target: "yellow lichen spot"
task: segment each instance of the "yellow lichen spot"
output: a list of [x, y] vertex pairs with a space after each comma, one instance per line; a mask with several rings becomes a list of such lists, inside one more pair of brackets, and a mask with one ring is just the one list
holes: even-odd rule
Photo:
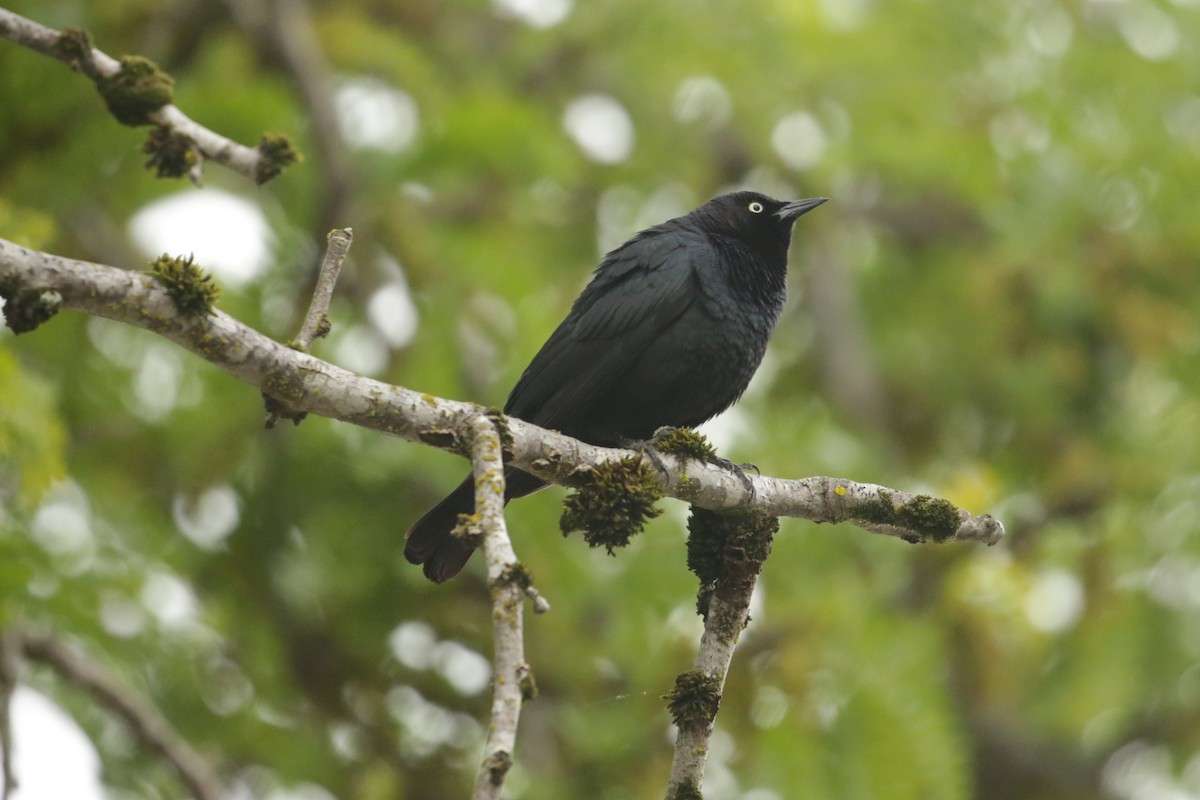
[[847, 489], [843, 486], [837, 486], [834, 491], [835, 494], [839, 496], [845, 496], [847, 493]]
[[421, 399], [428, 405], [435, 407], [437, 406], [437, 398], [430, 394], [422, 394]]

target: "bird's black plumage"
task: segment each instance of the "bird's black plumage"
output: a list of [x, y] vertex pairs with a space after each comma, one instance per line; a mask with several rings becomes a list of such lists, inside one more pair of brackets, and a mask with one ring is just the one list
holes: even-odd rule
[[[504, 413], [597, 445], [615, 446], [649, 438], [662, 426], [693, 427], [720, 413], [740, 397], [760, 363], [786, 296], [787, 254], [794, 220], [825, 201], [821, 198], [785, 203], [756, 192], [740, 191], [716, 197], [690, 213], [642, 231], [605, 257], [570, 311], [531, 362], [509, 396]], [[423, 565], [426, 576], [438, 583], [455, 576], [473, 551], [450, 533], [460, 513], [470, 513], [474, 506], [473, 480], [469, 477], [450, 495], [419, 519], [407, 533], [406, 558]], [[535, 491], [545, 484], [528, 473], [508, 467], [506, 501]]]

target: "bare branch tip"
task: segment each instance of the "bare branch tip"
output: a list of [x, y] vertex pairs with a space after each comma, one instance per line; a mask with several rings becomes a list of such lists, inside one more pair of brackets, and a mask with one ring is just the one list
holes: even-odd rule
[[968, 517], [956, 532], [955, 539], [962, 540], [979, 541], [990, 547], [998, 543], [1005, 537], [1005, 530], [1002, 522], [989, 514]]
[[551, 611], [551, 603], [532, 586], [525, 588], [525, 594], [533, 602], [533, 609], [536, 614], [543, 614]]
[[293, 343], [295, 348], [307, 353], [315, 340], [327, 336], [333, 327], [328, 312], [336, 283], [352, 242], [352, 235], [349, 228], [331, 230], [327, 235], [326, 251], [322, 259], [314, 292], [302, 326]]

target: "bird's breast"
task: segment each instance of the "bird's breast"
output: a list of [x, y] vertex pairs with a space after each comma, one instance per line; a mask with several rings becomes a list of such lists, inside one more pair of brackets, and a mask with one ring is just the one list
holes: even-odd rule
[[597, 410], [596, 421], [600, 429], [615, 430], [628, 439], [645, 439], [661, 426], [694, 427], [726, 409], [741, 396], [761, 361], [777, 315], [757, 309], [736, 309], [723, 304], [715, 310], [699, 301], [694, 304], [674, 323], [638, 352], [628, 354], [631, 366]]

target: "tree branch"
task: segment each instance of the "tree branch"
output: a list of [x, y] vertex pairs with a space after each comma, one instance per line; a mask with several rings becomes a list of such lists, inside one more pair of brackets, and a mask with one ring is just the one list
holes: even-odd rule
[[523, 605], [525, 590], [530, 584], [529, 575], [518, 562], [507, 532], [503, 511], [505, 482], [501, 440], [495, 424], [483, 414], [472, 419], [468, 428], [472, 438], [471, 455], [476, 492], [476, 518], [486, 563], [487, 579], [493, 602], [494, 658], [493, 700], [488, 738], [471, 800], [497, 800], [500, 796], [504, 780], [512, 765], [516, 735], [522, 703], [534, 695], [532, 674], [524, 656], [523, 641]]
[[689, 800], [699, 798], [709, 744], [730, 664], [741, 634], [748, 622], [751, 597], [778, 528], [778, 519], [756, 512], [717, 513], [693, 507], [689, 521], [688, 565], [700, 580], [698, 609], [704, 618], [704, 630], [692, 671], [678, 675], [674, 691], [666, 697], [678, 731], [666, 796], [667, 800]]
[[[0, 661], [7, 665], [15, 665], [21, 658], [42, 663], [52, 668], [60, 677], [76, 686], [129, 724], [137, 738], [167, 761], [196, 800], [220, 800], [228, 795], [221, 780], [209, 763], [190, 746], [155, 708], [140, 697], [122, 688], [97, 665], [78, 655], [50, 636], [24, 631], [8, 629], [0, 637]], [[9, 764], [9, 749], [6, 742], [4, 756], [6, 767], [6, 791], [14, 785]], [[7, 720], [7, 694], [12, 691], [5, 674], [6, 699], [4, 715]]]
[[315, 290], [301, 329], [293, 343], [300, 350], [308, 352], [315, 340], [328, 334], [330, 327], [328, 312], [334, 288], [344, 262], [347, 256], [353, 240], [352, 228], [332, 229], [327, 236], [326, 251], [321, 264]]
[[[295, 410], [320, 415], [463, 455], [469, 454], [471, 444], [460, 432], [485, 409], [474, 404], [444, 399], [366, 378], [280, 344], [219, 311], [191, 316], [179, 312], [163, 284], [150, 275], [43, 253], [0, 239], [0, 295], [6, 300], [5, 313], [11, 328], [15, 317], [33, 316], [29, 329], [62, 308], [116, 320], [160, 334]], [[912, 542], [966, 540], [995, 544], [1004, 536], [1003, 525], [989, 515], [974, 516], [947, 501], [838, 478], [816, 477], [793, 480], [754, 475], [747, 480], [717, 466], [663, 454], [661, 478], [665, 494], [706, 509], [756, 509], [770, 516], [789, 516], [817, 522], [850, 522], [866, 530]], [[601, 462], [637, 455], [656, 466], [648, 457], [625, 450], [593, 446], [514, 418], [507, 418], [507, 462], [552, 483], [566, 484]]]
[[[106, 89], [128, 66], [128, 57], [118, 60], [91, 46], [90, 38], [84, 31], [72, 30], [62, 33], [0, 7], [0, 38], [4, 38], [62, 62], [92, 79], [119, 121], [133, 125], [153, 124], [174, 135], [170, 141], [152, 136], [146, 147], [152, 156], [151, 164], [161, 165], [160, 156], [163, 146], [169, 146], [171, 167], [158, 166], [160, 176], [176, 176], [187, 174], [198, 185], [202, 159], [212, 160], [260, 184], [274, 177], [284, 168], [298, 159], [298, 154], [287, 140], [277, 135], [265, 135], [257, 148], [241, 145], [195, 122], [169, 101], [170, 79], [148, 60], [139, 60], [159, 78], [158, 86], [166, 91], [166, 102], [151, 103], [130, 116], [119, 113]], [[131, 96], [138, 88], [121, 87]]]

